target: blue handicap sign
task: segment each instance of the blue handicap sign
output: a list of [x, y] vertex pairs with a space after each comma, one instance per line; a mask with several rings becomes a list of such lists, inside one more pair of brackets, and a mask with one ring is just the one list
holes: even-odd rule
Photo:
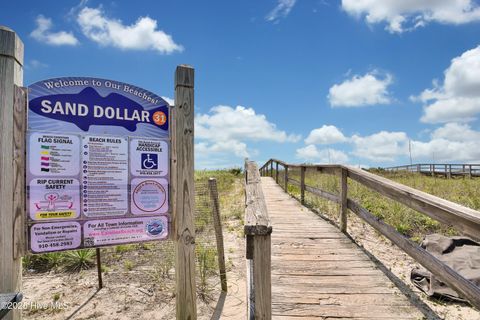
[[158, 169], [158, 156], [157, 154], [147, 153], [142, 153], [141, 156], [141, 168], [144, 169]]

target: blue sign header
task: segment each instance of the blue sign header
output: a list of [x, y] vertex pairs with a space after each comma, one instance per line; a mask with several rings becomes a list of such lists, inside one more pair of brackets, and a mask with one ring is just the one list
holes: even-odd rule
[[29, 87], [29, 130], [67, 132], [93, 133], [119, 135], [132, 135], [164, 138], [168, 137], [169, 115], [169, 105], [164, 99], [148, 91], [129, 84], [111, 80], [79, 77], [49, 79], [37, 82]]

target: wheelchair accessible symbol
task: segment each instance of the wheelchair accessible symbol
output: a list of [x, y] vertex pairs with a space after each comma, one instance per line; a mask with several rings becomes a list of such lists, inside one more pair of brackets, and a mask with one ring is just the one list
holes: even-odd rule
[[158, 168], [158, 156], [157, 154], [147, 153], [142, 153], [141, 156], [141, 168], [144, 169], [157, 170]]

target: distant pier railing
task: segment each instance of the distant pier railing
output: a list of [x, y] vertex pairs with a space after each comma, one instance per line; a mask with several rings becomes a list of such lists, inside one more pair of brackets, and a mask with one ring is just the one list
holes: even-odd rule
[[480, 177], [480, 164], [414, 164], [410, 165], [406, 165], [390, 167], [384, 168], [384, 170], [392, 172], [408, 172], [426, 174], [424, 175], [439, 176], [437, 175], [443, 176], [447, 178], [451, 178], [457, 176], [462, 176], [471, 178], [474, 177]]

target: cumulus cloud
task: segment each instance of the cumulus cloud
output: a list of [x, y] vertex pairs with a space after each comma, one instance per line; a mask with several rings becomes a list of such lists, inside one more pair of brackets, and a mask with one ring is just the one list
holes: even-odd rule
[[424, 90], [418, 97], [413, 97], [413, 100], [420, 100], [425, 104], [424, 109], [424, 114], [421, 119], [422, 122], [431, 123], [462, 122], [473, 121], [480, 112], [480, 46], [465, 52], [460, 56], [453, 59], [449, 67], [444, 73], [444, 80], [442, 86], [435, 82], [433, 88]]
[[85, 7], [78, 13], [77, 21], [84, 35], [93, 41], [98, 43], [103, 46], [110, 46], [126, 50], [151, 50], [159, 52], [163, 54], [170, 54], [174, 52], [183, 50], [182, 46], [174, 42], [171, 36], [161, 30], [157, 29], [157, 21], [149, 17], [140, 17], [133, 25], [124, 25], [120, 20], [108, 18], [100, 8], [93, 8]]
[[408, 155], [408, 142], [409, 140], [405, 132], [396, 132], [380, 131], [380, 132], [364, 137], [357, 135], [351, 136], [351, 141], [354, 146], [353, 154], [359, 157], [371, 160], [375, 162], [394, 161], [396, 157]]
[[296, 2], [296, 0], [278, 0], [277, 6], [264, 18], [268, 21], [278, 21], [278, 19], [286, 17], [290, 12], [294, 6]]
[[36, 19], [36, 29], [31, 32], [30, 36], [36, 40], [50, 45], [58, 46], [65, 45], [74, 46], [79, 43], [78, 39], [70, 32], [63, 31], [53, 32], [51, 30], [53, 26], [52, 20], [43, 16], [44, 15], [39, 15]]
[[262, 140], [280, 142], [297, 142], [301, 137], [297, 135], [288, 134], [284, 131], [277, 129], [275, 124], [268, 121], [265, 115], [257, 114], [253, 108], [248, 108], [241, 106], [233, 107], [221, 105], [215, 107], [210, 110], [210, 114], [198, 114], [195, 119], [197, 137], [205, 139], [224, 140], [237, 139], [258, 141]]
[[305, 161], [311, 161], [317, 163], [332, 163], [339, 164], [348, 162], [348, 156], [344, 152], [330, 148], [326, 149], [319, 149], [314, 145], [311, 144], [296, 150], [296, 157]]
[[336, 127], [332, 125], [323, 125], [323, 127], [312, 130], [308, 136], [305, 140], [305, 144], [332, 144], [341, 142], [345, 142], [347, 139], [340, 130]]
[[435, 161], [453, 161], [464, 162], [468, 161], [475, 162], [480, 161], [480, 132], [472, 129], [468, 124], [462, 123], [448, 123], [443, 126], [435, 130], [431, 133], [430, 140], [426, 142], [420, 141], [412, 141], [412, 154], [414, 158], [420, 160], [424, 159], [429, 160], [435, 159]]
[[377, 71], [373, 71], [362, 76], [355, 75], [350, 79], [348, 79], [341, 83], [333, 85], [329, 90], [328, 98], [332, 107], [360, 107], [381, 104], [389, 104], [391, 100], [388, 88], [393, 82], [392, 76], [388, 73], [383, 77], [379, 75]]
[[276, 125], [267, 120], [266, 116], [261, 114], [257, 114], [253, 108], [248, 108], [241, 106], [233, 107], [221, 105], [212, 108], [208, 114], [197, 114], [195, 118], [195, 137], [200, 141], [196, 146], [196, 151], [200, 154], [217, 153], [232, 154], [238, 157], [248, 157], [257, 152], [254, 150], [249, 150], [245, 141], [271, 141], [280, 143], [287, 142], [296, 142], [300, 140], [301, 136], [293, 134], [288, 134], [284, 131], [276, 129]]
[[227, 141], [217, 141], [212, 143], [208, 142], [202, 142], [195, 144], [195, 152], [200, 156], [207, 156], [213, 153], [233, 153], [237, 157], [248, 157], [250, 156], [247, 150], [247, 146], [245, 143], [235, 140], [231, 140]]
[[434, 1], [428, 0], [384, 0], [380, 1], [370, 0], [342, 0], [342, 8], [349, 14], [356, 17], [365, 17], [366, 22], [370, 24], [382, 23], [386, 23], [386, 30], [392, 33], [400, 33], [422, 27], [431, 22], [458, 25], [480, 20], [480, 8], [478, 4], [475, 0], [438, 0]]

